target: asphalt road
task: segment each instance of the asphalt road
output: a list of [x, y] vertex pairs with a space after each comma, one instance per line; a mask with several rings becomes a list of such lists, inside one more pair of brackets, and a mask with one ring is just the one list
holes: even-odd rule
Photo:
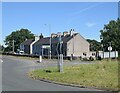
[[37, 80], [34, 80], [30, 78], [27, 76], [27, 72], [28, 72], [34, 69], [47, 67], [50, 66], [55, 66], [57, 65], [56, 62], [53, 62], [43, 61], [43, 63], [36, 63], [37, 60], [24, 59], [20, 58], [13, 57], [7, 56], [3, 56], [2, 69], [2, 91], [101, 91], [101, 90], [85, 88], [80, 88], [76, 87], [66, 86], [50, 83], [45, 82]]

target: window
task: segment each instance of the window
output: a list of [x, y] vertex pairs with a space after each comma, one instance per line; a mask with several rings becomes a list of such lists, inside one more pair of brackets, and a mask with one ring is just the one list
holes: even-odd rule
[[95, 56], [95, 53], [92, 53], [92, 56]]
[[84, 56], [86, 56], [86, 53], [83, 53]]

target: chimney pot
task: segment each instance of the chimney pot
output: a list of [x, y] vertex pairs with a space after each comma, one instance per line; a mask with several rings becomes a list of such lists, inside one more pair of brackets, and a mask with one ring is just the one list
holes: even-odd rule
[[52, 38], [57, 37], [57, 34], [53, 33], [51, 35]]
[[64, 33], [63, 31], [63, 36], [69, 35], [68, 34], [68, 32], [66, 30]]

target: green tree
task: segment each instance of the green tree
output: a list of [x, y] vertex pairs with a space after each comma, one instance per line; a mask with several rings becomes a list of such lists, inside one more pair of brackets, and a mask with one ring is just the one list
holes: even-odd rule
[[105, 51], [108, 51], [108, 47], [110, 42], [114, 51], [115, 50], [120, 51], [120, 19], [119, 18], [116, 20], [112, 20], [106, 25], [104, 25], [104, 27], [101, 31], [100, 29], [101, 36], [100, 34], [101, 42], [103, 45]]
[[87, 39], [87, 40], [90, 44], [90, 51], [100, 51], [102, 49], [101, 44], [101, 43], [95, 40], [93, 40]]
[[0, 43], [0, 50], [2, 50], [2, 45]]
[[18, 48], [19, 49], [20, 44], [26, 40], [27, 39], [29, 39], [34, 38], [34, 34], [30, 33], [32, 32], [27, 29], [19, 29], [21, 30], [13, 31], [10, 35], [6, 36], [4, 43], [5, 41], [5, 45], [7, 45], [7, 48], [6, 46], [5, 51], [12, 51], [13, 44], [12, 46], [13, 43], [13, 39], [14, 41], [14, 49], [16, 52]]

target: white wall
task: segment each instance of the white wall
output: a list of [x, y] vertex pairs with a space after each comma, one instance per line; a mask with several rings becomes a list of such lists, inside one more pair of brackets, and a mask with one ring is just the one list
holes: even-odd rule
[[[110, 53], [110, 58], [118, 57], [118, 51], [113, 51], [111, 52]], [[104, 52], [104, 58], [109, 58], [109, 52]], [[99, 57], [100, 55], [102, 59], [103, 57], [103, 51], [99, 51]]]

